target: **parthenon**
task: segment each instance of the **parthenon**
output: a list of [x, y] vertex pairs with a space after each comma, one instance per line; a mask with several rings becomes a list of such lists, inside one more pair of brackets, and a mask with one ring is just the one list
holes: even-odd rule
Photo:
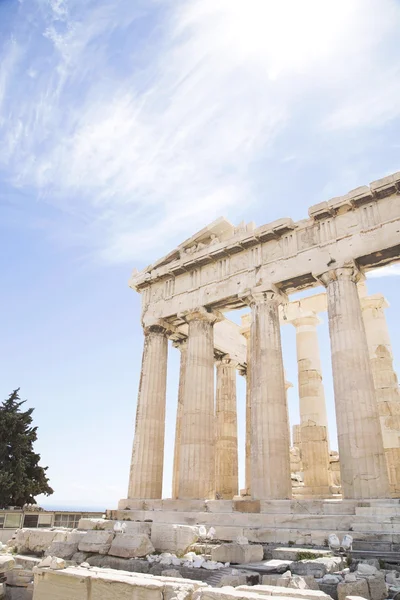
[[[122, 508], [137, 500], [156, 500], [162, 497], [168, 339], [180, 350], [181, 357], [172, 489], [174, 500], [237, 499], [244, 496], [256, 501], [280, 501], [302, 492], [304, 498], [327, 498], [335, 492], [330, 468], [329, 435], [317, 334], [320, 312], [328, 311], [337, 428], [342, 498], [350, 500], [400, 498], [400, 397], [384, 310], [388, 305], [382, 294], [368, 295], [365, 284], [365, 272], [400, 260], [400, 172], [309, 208], [309, 218], [296, 222], [287, 217], [257, 228], [253, 223], [234, 226], [224, 218], [216, 220], [144, 270], [133, 274], [129, 285], [142, 295], [142, 316], [144, 344], [128, 495], [120, 504]], [[287, 389], [281, 344], [280, 325], [295, 326], [298, 368], [300, 423], [295, 429], [294, 442], [301, 450], [304, 490], [292, 488], [290, 440], [287, 401]], [[236, 370], [246, 377], [246, 409], [245, 490], [238, 490], [238, 450], [236, 404]], [[249, 306], [251, 313], [243, 316], [241, 328], [224, 316], [225, 312]], [[318, 286], [324, 288], [323, 293], [290, 302], [290, 294]]]

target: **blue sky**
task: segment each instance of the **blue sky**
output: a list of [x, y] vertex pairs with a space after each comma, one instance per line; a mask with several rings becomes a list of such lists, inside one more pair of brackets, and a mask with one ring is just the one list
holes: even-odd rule
[[[282, 217], [305, 218], [309, 206], [400, 169], [400, 2], [393, 0], [280, 0], [95, 0], [0, 0], [0, 215], [2, 292], [0, 302], [1, 391], [4, 398], [16, 386], [34, 409], [39, 431], [38, 447], [57, 493], [45, 502], [56, 505], [113, 507], [126, 492], [142, 345], [139, 296], [126, 286], [132, 267], [142, 268], [221, 214], [236, 224], [243, 219], [260, 225]], [[400, 269], [396, 267], [369, 281], [370, 292], [384, 292], [392, 306], [387, 311], [397, 368], [400, 360], [400, 321], [397, 308]], [[169, 495], [178, 366], [177, 350], [170, 349], [166, 457], [164, 494]], [[320, 336], [328, 408], [334, 421], [326, 317]], [[282, 329], [287, 378], [296, 384], [294, 329]], [[244, 380], [238, 380], [240, 438], [243, 442]], [[297, 420], [296, 386], [289, 393], [292, 421]]]

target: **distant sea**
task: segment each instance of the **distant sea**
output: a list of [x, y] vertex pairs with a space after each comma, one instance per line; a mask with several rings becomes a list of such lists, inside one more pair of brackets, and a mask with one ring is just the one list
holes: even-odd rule
[[101, 512], [105, 513], [106, 508], [99, 506], [75, 505], [55, 505], [49, 504], [39, 503], [39, 506], [48, 511], [59, 511], [82, 512]]

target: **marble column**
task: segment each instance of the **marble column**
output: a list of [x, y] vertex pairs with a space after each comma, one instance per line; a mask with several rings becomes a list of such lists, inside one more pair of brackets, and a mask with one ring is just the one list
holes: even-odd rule
[[318, 316], [314, 313], [310, 312], [296, 318], [292, 322], [296, 330], [296, 342], [298, 373], [298, 378], [300, 409], [300, 425], [312, 425], [325, 426], [328, 433], [327, 415], [324, 391], [322, 380], [322, 374], [317, 329], [317, 325], [321, 322]]
[[181, 426], [183, 410], [183, 400], [185, 379], [187, 348], [187, 340], [180, 340], [173, 343], [174, 347], [180, 349], [180, 369], [179, 380], [178, 397], [176, 417], [175, 444], [174, 447], [173, 472], [172, 487], [172, 496], [174, 499], [178, 498], [179, 492], [179, 477], [180, 459], [181, 437]]
[[282, 354], [278, 305], [287, 299], [277, 289], [270, 289], [252, 294], [248, 300], [251, 307], [251, 329], [250, 338], [251, 358], [250, 362], [251, 392], [251, 424], [252, 428], [251, 447], [251, 484], [252, 496], [256, 499], [283, 499], [291, 497], [290, 455], [289, 446], [289, 430], [287, 420], [287, 412], [285, 382]]
[[393, 366], [393, 358], [390, 338], [384, 311], [389, 305], [383, 295], [379, 294], [368, 296], [363, 295], [365, 290], [361, 290], [360, 298], [375, 388], [388, 472], [390, 488], [392, 496], [400, 497], [400, 391], [397, 376]]
[[231, 360], [229, 356], [221, 358], [217, 363], [216, 374], [217, 378], [216, 399], [216, 440], [215, 457], [216, 497], [223, 499], [231, 499], [238, 494], [238, 449], [237, 426], [236, 389], [236, 371], [237, 363]]
[[215, 497], [215, 422], [214, 399], [214, 351], [213, 326], [217, 319], [216, 315], [201, 308], [184, 315], [189, 327], [185, 377], [184, 382], [179, 476], [179, 499], [209, 499]]
[[144, 329], [145, 336], [136, 417], [135, 433], [130, 471], [128, 498], [153, 499], [158, 499], [162, 497], [163, 464], [164, 457], [165, 414], [168, 341], [166, 329], [159, 325], [153, 325]]
[[246, 372], [246, 399], [245, 420], [246, 418], [245, 429], [245, 491], [246, 495], [251, 495], [251, 369], [250, 365], [251, 361], [250, 334], [251, 315], [246, 314], [242, 316], [242, 326], [240, 331], [245, 338], [247, 347], [246, 354], [246, 361], [247, 365]]
[[370, 498], [389, 498], [389, 485], [377, 404], [367, 342], [359, 298], [356, 284], [361, 276], [354, 264], [340, 268], [333, 269], [321, 275], [320, 279], [327, 289], [328, 312], [337, 424], [343, 496], [347, 499]]

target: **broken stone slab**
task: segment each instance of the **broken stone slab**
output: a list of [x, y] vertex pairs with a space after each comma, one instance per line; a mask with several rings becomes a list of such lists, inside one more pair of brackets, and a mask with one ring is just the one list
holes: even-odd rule
[[111, 546], [108, 552], [109, 555], [124, 558], [137, 558], [146, 556], [154, 552], [154, 547], [149, 538], [146, 534], [116, 534], [112, 541]]
[[212, 549], [211, 556], [212, 560], [215, 561], [224, 563], [228, 562], [232, 564], [243, 564], [261, 561], [263, 557], [263, 549], [262, 545], [254, 544], [239, 544], [235, 542], [223, 544]]
[[144, 559], [137, 559], [133, 558], [129, 559], [106, 555], [93, 555], [86, 558], [86, 560], [89, 566], [113, 569], [121, 571], [125, 571], [135, 573], [144, 573], [146, 574], [150, 572], [150, 564]]
[[78, 544], [78, 550], [82, 552], [91, 552], [101, 554], [106, 554], [110, 551], [111, 544], [114, 538], [114, 533], [110, 531], [95, 530], [91, 530], [87, 532], [87, 533]]
[[251, 563], [246, 565], [246, 569], [256, 570], [261, 573], [272, 574], [282, 574], [290, 570], [293, 561], [286, 561], [280, 560], [273, 559], [264, 561]]
[[332, 552], [329, 549], [325, 550], [317, 549], [301, 548], [285, 547], [281, 547], [272, 550], [272, 558], [275, 559], [296, 561], [301, 560], [303, 555], [304, 559], [306, 554], [308, 559], [316, 559], [322, 557], [333, 556]]
[[276, 596], [290, 598], [294, 598], [306, 600], [330, 600], [328, 596], [319, 590], [294, 589], [264, 585], [257, 585], [252, 587], [246, 586], [241, 586], [235, 589], [239, 591], [251, 591], [260, 595], [267, 596]]
[[291, 567], [291, 572], [300, 575], [311, 575], [317, 578], [323, 578], [328, 573], [334, 573], [340, 570], [344, 565], [343, 559], [340, 557], [332, 557], [320, 558], [313, 560], [302, 560], [298, 562], [294, 562]]
[[338, 584], [337, 588], [338, 600], [345, 600], [349, 596], [359, 596], [365, 599], [370, 599], [368, 585], [365, 579], [359, 579], [352, 582], [343, 582]]
[[54, 541], [66, 541], [68, 532], [65, 530], [35, 529], [24, 528], [17, 531], [15, 535], [8, 543], [11, 546], [15, 548], [19, 554], [31, 554], [42, 555]]
[[16, 564], [16, 563], [13, 557], [9, 555], [3, 555], [5, 556], [0, 556], [0, 573], [6, 573], [13, 570], [15, 568]]

